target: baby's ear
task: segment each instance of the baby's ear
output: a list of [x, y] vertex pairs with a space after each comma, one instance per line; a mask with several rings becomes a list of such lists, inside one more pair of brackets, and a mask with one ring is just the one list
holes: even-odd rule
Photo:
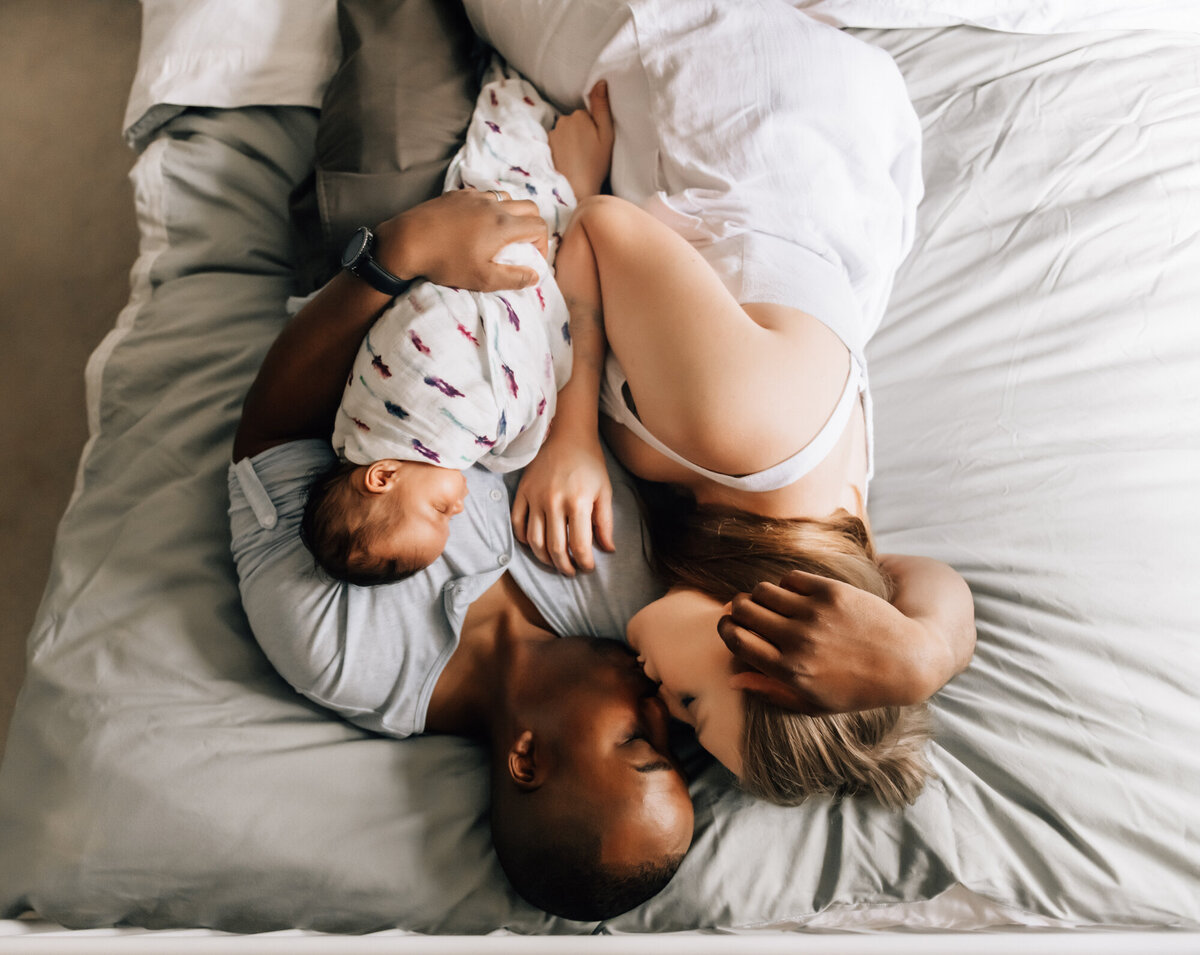
[[367, 466], [361, 477], [364, 489], [372, 493], [385, 493], [391, 490], [395, 485], [402, 462], [391, 459], [384, 459], [373, 462]]
[[533, 731], [528, 728], [521, 732], [508, 751], [507, 765], [509, 776], [521, 791], [530, 792], [537, 790], [544, 782], [548, 772], [543, 749]]

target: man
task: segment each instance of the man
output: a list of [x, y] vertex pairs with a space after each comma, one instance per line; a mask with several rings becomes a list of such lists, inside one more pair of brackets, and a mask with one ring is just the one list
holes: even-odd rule
[[[533, 204], [465, 190], [428, 201], [380, 225], [369, 252], [374, 266], [340, 273], [287, 325], [268, 353], [247, 398], [233, 448], [230, 485], [233, 548], [248, 618], [268, 658], [298, 691], [363, 727], [398, 738], [430, 731], [471, 736], [487, 744], [492, 788], [491, 824], [498, 858], [518, 893], [548, 912], [585, 921], [613, 916], [647, 899], [668, 882], [690, 844], [694, 817], [685, 782], [667, 748], [667, 711], [627, 648], [602, 636], [621, 636], [628, 618], [663, 591], [645, 565], [633, 490], [612, 461], [614, 495], [625, 496], [614, 526], [615, 553], [597, 555], [593, 574], [560, 577], [513, 543], [505, 479], [477, 468], [467, 473], [468, 494], [461, 514], [449, 515], [450, 539], [440, 559], [406, 581], [366, 589], [332, 580], [318, 573], [297, 532], [310, 476], [333, 460], [328, 438], [345, 381], [364, 333], [393, 297], [396, 283], [421, 275], [439, 284], [484, 291], [528, 285], [537, 276], [521, 267], [495, 265], [491, 256], [510, 242], [529, 241], [546, 251], [546, 229]], [[366, 274], [393, 294], [358, 276]]]

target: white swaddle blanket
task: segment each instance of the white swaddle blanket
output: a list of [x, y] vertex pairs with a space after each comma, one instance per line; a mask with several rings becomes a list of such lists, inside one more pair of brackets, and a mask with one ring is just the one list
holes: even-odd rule
[[535, 201], [551, 233], [548, 263], [529, 242], [506, 246], [495, 260], [536, 268], [540, 282], [526, 289], [491, 293], [470, 292], [420, 281], [392, 304], [363, 339], [334, 424], [333, 446], [340, 456], [359, 465], [386, 458], [424, 461], [458, 470], [479, 463], [496, 472], [520, 469], [534, 457], [546, 434], [556, 406], [556, 394], [571, 375], [571, 350], [567, 310], [549, 264], [576, 203], [569, 183], [553, 166], [546, 132], [558, 114], [529, 83], [496, 58], [486, 76], [464, 144], [448, 169], [445, 191], [466, 187], [504, 190], [513, 198]]

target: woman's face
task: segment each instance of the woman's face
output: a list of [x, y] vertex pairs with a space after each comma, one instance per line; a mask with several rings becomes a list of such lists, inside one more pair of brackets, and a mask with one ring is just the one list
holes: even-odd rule
[[628, 624], [627, 633], [629, 643], [636, 650], [648, 676], [660, 684], [659, 693], [672, 716], [692, 726], [701, 745], [739, 777], [742, 767], [741, 749], [744, 721], [743, 692], [729, 685], [738, 668], [735, 659], [717, 633], [717, 623], [730, 607], [696, 591], [688, 589], [672, 589], [668, 594], [639, 611]]

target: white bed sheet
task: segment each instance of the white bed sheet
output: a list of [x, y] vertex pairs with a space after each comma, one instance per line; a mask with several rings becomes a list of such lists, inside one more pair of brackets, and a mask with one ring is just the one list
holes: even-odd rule
[[[1130, 785], [1116, 795], [1126, 815], [1088, 815], [1078, 788], [1111, 789], [1112, 779], [1153, 777], [1160, 760], [1175, 760], [1177, 783], [1197, 778], [1196, 759], [1180, 761], [1174, 742], [1194, 730], [1198, 619], [1188, 589], [1196, 577], [1200, 514], [1193, 494], [1200, 472], [1200, 343], [1194, 319], [1200, 297], [1198, 151], [1192, 95], [1196, 46], [1155, 33], [1094, 38], [1094, 47], [1066, 39], [1058, 48], [1012, 41], [1013, 70], [1060, 57], [1065, 68], [1037, 75], [1024, 97], [973, 83], [973, 57], [947, 44], [910, 79], [910, 91], [928, 129], [956, 148], [926, 152], [926, 179], [933, 184], [914, 253], [899, 280], [890, 316], [872, 348], [881, 476], [872, 495], [877, 530], [885, 547], [931, 553], [959, 566], [977, 594], [981, 623], [981, 666], [989, 681], [958, 680], [951, 701], [1004, 691], [982, 726], [968, 724], [953, 705], [939, 712], [945, 737], [984, 735], [994, 744], [988, 760], [968, 767], [1004, 788], [1019, 784], [1030, 726], [1021, 709], [1050, 699], [1062, 707], [1064, 743], [1074, 760], [1041, 782], [1043, 793], [1008, 797], [1073, 807], [1059, 818], [1029, 818], [1021, 835], [1079, 830], [1099, 836], [1097, 864], [1136, 872], [1138, 829], [1176, 819], [1176, 845], [1162, 838], [1163, 854], [1194, 850], [1198, 807], [1188, 786]], [[1175, 65], [1175, 84], [1140, 97], [1138, 63], [1156, 60]], [[1192, 910], [1196, 882], [1161, 885], [1163, 918]], [[930, 34], [867, 34], [902, 58]], [[1082, 670], [1071, 666], [1098, 626], [1106, 629], [1101, 658]], [[1069, 712], [1100, 680], [1108, 717]], [[817, 917], [822, 928], [852, 927], [851, 911], [831, 910]], [[921, 902], [894, 907], [899, 924], [914, 921]], [[1034, 893], [1027, 907], [1054, 912], [1057, 901]], [[1157, 622], [1154, 647], [1145, 647], [1147, 611]], [[1003, 896], [981, 871], [974, 887]], [[953, 758], [940, 754], [947, 777], [954, 778]], [[1163, 951], [1186, 936], [1162, 935]], [[1113, 734], [1139, 749], [1112, 748]], [[1164, 717], [1166, 726], [1144, 726], [1147, 716]], [[1063, 678], [1057, 686], [1040, 681], [1044, 672]], [[942, 912], [932, 924], [949, 925], [955, 916]], [[1029, 640], [1044, 639], [1044, 648], [1030, 655]], [[1121, 871], [1114, 871], [1110, 889], [1120, 891]]]

